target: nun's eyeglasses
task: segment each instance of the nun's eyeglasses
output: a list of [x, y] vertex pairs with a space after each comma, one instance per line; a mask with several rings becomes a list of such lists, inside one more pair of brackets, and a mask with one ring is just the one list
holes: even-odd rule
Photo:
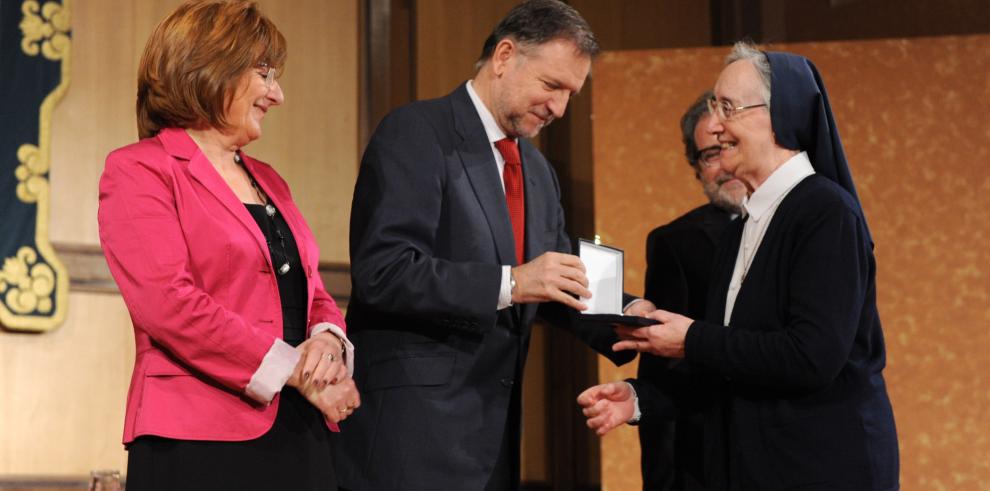
[[733, 106], [728, 100], [719, 100], [712, 98], [707, 101], [709, 113], [717, 117], [722, 121], [730, 120], [740, 112], [749, 109], [760, 107], [766, 107], [767, 103], [739, 106]]

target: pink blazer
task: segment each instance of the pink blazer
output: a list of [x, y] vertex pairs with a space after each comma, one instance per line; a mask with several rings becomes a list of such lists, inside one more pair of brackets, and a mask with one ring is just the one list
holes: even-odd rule
[[[127, 401], [123, 440], [125, 444], [144, 434], [180, 439], [240, 441], [259, 437], [271, 427], [277, 412], [278, 395], [268, 405], [248, 397], [245, 390], [277, 338], [282, 338], [282, 318], [276, 277], [269, 258], [266, 242], [251, 215], [183, 129], [164, 129], [158, 135], [113, 151], [107, 158], [100, 184], [99, 227], [104, 254], [131, 316], [135, 333], [136, 359]], [[285, 218], [295, 238], [308, 280], [309, 330], [325, 321], [345, 329], [343, 316], [325, 289], [318, 272], [319, 250], [312, 233], [294, 203], [285, 181], [269, 166], [244, 155], [245, 165]]]

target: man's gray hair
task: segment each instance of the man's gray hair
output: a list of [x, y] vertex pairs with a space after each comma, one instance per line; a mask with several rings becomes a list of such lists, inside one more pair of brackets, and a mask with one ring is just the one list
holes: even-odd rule
[[747, 60], [751, 61], [759, 74], [762, 82], [762, 94], [768, 110], [770, 109], [771, 97], [771, 68], [766, 54], [755, 45], [746, 41], [738, 41], [734, 45], [732, 50], [726, 58], [725, 65], [741, 60]]

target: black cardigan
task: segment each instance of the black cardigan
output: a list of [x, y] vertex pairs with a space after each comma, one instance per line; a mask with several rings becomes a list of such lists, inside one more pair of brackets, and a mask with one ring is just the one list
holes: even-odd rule
[[706, 374], [709, 386], [697, 389], [715, 392], [718, 400], [706, 415], [706, 469], [712, 489], [831, 489], [886, 490], [898, 487], [898, 448], [892, 411], [881, 372], [885, 365], [885, 347], [876, 305], [876, 265], [865, 220], [855, 199], [832, 181], [814, 174], [793, 188], [776, 211], [739, 292], [728, 328], [723, 326], [726, 296], [744, 225], [742, 220], [731, 223], [717, 255], [706, 320], [693, 322], [685, 341], [685, 355], [692, 372]]

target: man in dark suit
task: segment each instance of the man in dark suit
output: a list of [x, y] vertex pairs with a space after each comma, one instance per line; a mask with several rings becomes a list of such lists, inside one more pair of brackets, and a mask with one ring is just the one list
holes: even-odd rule
[[[342, 487], [352, 490], [511, 490], [519, 487], [520, 385], [533, 319], [553, 304], [582, 310], [586, 307], [571, 295], [589, 297], [583, 263], [573, 254], [565, 228], [557, 178], [545, 158], [526, 140], [564, 113], [568, 100], [582, 88], [598, 46], [588, 25], [575, 10], [557, 0], [532, 0], [513, 8], [486, 40], [475, 77], [444, 98], [405, 105], [386, 116], [373, 135], [363, 157], [353, 201], [351, 224], [352, 297], [347, 314], [348, 333], [357, 350], [355, 376], [364, 403], [343, 428], [335, 458]], [[613, 332], [582, 337], [608, 353]]]
[[[876, 303], [876, 266], [871, 235], [854, 185], [821, 76], [811, 60], [790, 53], [763, 52], [746, 43], [737, 43], [716, 83], [706, 131], [716, 134], [721, 145], [721, 167], [745, 184], [750, 195], [744, 205], [747, 218], [730, 223], [715, 255], [712, 285], [705, 316], [698, 320], [661, 310], [648, 315], [662, 323], [637, 330], [616, 328], [624, 339], [616, 349], [633, 349], [679, 360], [707, 382], [695, 388], [711, 395], [713, 402], [705, 413], [705, 472], [707, 489], [724, 490], [776, 489], [889, 491], [899, 489], [899, 457], [894, 417], [882, 373], [885, 363], [885, 344]], [[604, 433], [634, 413], [635, 399], [614, 397], [596, 402], [585, 410], [590, 426]]]
[[[744, 185], [723, 170], [719, 166], [720, 144], [713, 134], [705, 131], [709, 118], [707, 102], [713, 93], [709, 91], [702, 94], [687, 110], [680, 121], [686, 158], [699, 181], [709, 202], [652, 231], [646, 240], [647, 264], [644, 297], [662, 309], [701, 318], [704, 314], [717, 241], [732, 218], [739, 215], [746, 192]], [[638, 422], [642, 453], [641, 464], [644, 491], [669, 490], [703, 490], [703, 397], [700, 401], [694, 388], [680, 382], [668, 359], [644, 353], [640, 357], [637, 379], [661, 386], [673, 393], [675, 405], [673, 418], [643, 416]], [[639, 391], [643, 391], [642, 382], [630, 381]]]

